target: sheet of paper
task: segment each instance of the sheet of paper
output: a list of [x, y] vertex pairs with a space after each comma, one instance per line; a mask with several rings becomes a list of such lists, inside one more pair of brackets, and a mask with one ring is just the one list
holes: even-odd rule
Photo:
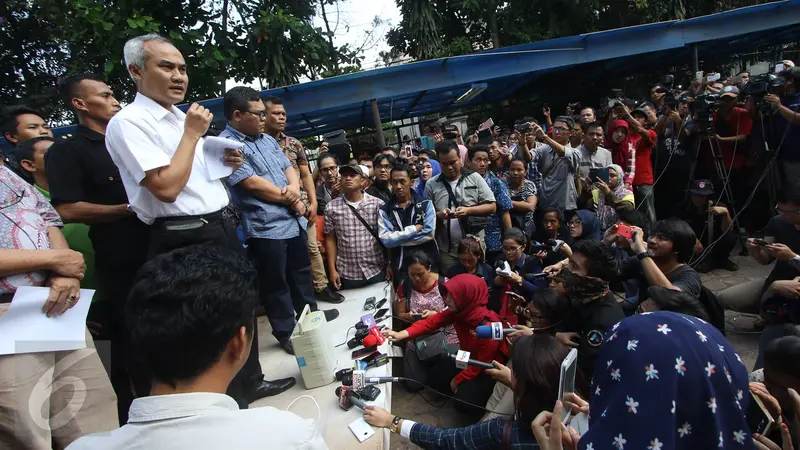
[[244, 143], [229, 139], [220, 137], [211, 136], [205, 138], [203, 146], [204, 160], [209, 180], [214, 180], [229, 176], [234, 172], [231, 167], [224, 165], [225, 149], [243, 149]]
[[45, 287], [19, 287], [16, 292], [9, 308], [0, 319], [0, 355], [31, 353], [82, 349], [87, 347], [85, 336], [87, 314], [95, 291], [82, 289], [78, 303], [61, 316], [48, 317], [41, 311], [49, 295], [50, 288]]

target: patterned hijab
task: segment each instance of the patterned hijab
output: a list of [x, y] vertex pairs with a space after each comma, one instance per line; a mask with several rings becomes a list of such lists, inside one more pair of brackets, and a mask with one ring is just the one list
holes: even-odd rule
[[589, 429], [579, 442], [579, 450], [598, 450], [603, 449], [624, 450], [723, 449], [727, 450], [754, 449], [753, 443], [744, 414], [750, 402], [747, 371], [730, 343], [712, 326], [701, 319], [672, 312], [656, 312], [628, 317], [613, 327], [599, 353], [591, 388]]

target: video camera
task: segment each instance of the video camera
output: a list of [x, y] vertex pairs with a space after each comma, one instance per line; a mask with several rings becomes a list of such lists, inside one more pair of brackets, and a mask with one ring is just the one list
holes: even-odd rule
[[447, 123], [443, 124], [441, 128], [443, 136], [446, 139], [452, 140], [457, 139], [458, 135], [458, 127], [453, 124]]
[[620, 105], [624, 105], [625, 103], [623, 97], [623, 89], [611, 89], [612, 95], [603, 99], [603, 103], [606, 104], [608, 110], [611, 110]]
[[769, 73], [765, 73], [751, 77], [749, 82], [742, 87], [741, 94], [742, 97], [750, 97], [761, 113], [766, 114], [772, 114], [774, 111], [772, 107], [764, 101], [764, 97], [768, 94], [774, 94], [779, 95], [784, 84], [784, 79], [777, 75]]
[[713, 117], [714, 112], [718, 109], [719, 103], [719, 94], [704, 94], [699, 96], [695, 97], [694, 101], [690, 103], [690, 110], [693, 115], [697, 117], [695, 124], [697, 125], [697, 129], [702, 133], [710, 133], [714, 130]]

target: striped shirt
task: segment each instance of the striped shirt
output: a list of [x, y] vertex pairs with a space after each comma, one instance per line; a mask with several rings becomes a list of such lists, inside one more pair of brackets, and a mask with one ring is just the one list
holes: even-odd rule
[[[426, 449], [504, 449], [503, 441], [504, 429], [507, 420], [503, 418], [497, 418], [460, 428], [441, 429], [420, 423], [414, 423], [409, 434], [409, 440], [420, 447]], [[540, 448], [527, 425], [523, 430], [515, 420], [510, 426], [510, 441], [507, 448], [513, 450], [532, 450]]]
[[[378, 240], [357, 217], [355, 213], [351, 210], [344, 195], [334, 199], [326, 206], [324, 218], [324, 234], [335, 233], [336, 241], [336, 256], [335, 267], [341, 278], [348, 280], [366, 280], [379, 274], [387, 265], [382, 248]], [[364, 193], [361, 201], [356, 204], [350, 203], [361, 216], [377, 234], [380, 210], [384, 203], [381, 200]]]

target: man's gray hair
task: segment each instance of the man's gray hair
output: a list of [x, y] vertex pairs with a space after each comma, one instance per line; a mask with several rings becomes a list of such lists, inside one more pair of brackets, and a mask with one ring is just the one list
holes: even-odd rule
[[132, 38], [125, 43], [123, 52], [124, 56], [125, 67], [132, 79], [134, 78], [130, 72], [130, 66], [133, 65], [143, 70], [144, 69], [147, 56], [144, 50], [144, 44], [149, 41], [160, 41], [172, 44], [170, 40], [156, 33], [148, 34]]

